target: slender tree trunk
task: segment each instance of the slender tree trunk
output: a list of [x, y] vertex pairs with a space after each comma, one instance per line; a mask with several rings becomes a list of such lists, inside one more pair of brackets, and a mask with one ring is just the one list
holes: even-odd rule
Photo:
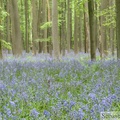
[[22, 53], [22, 41], [21, 36], [20, 25], [19, 16], [18, 9], [18, 5], [16, 0], [11, 0], [11, 5], [10, 10], [11, 8], [10, 13], [11, 17], [12, 29], [12, 44], [13, 54], [16, 56], [20, 56]]
[[[112, 55], [113, 57], [114, 55], [114, 32], [115, 30], [113, 25], [111, 25], [110, 28], [110, 48]], [[112, 7], [114, 6], [114, 1], [113, 0], [109, 0], [109, 6]], [[110, 19], [112, 19], [112, 10], [110, 13]]]
[[[10, 23], [10, 16], [7, 16], [6, 20], [7, 18], [7, 42], [11, 43], [11, 37], [10, 26], [11, 28]], [[11, 1], [7, 0], [7, 8], [6, 9], [7, 13], [10, 13], [10, 2]], [[10, 50], [8, 50], [8, 53], [10, 53]]]
[[[85, 10], [84, 13], [84, 38], [85, 36], [84, 45], [85, 53], [88, 53], [89, 51], [89, 38], [90, 40], [89, 35], [89, 24], [88, 20], [89, 22], [88, 14]], [[87, 11], [88, 9], [88, 2], [85, 2], [84, 7]]]
[[[0, 29], [0, 59], [2, 59], [2, 41], [1, 43], [2, 37], [2, 33], [1, 35], [2, 31]], [[1, 17], [2, 5], [2, 1], [0, 1], [0, 26], [2, 22], [1, 18], [3, 17]]]
[[70, 0], [67, 0], [67, 51], [69, 54], [70, 50]]
[[82, 43], [83, 37], [82, 31], [83, 25], [82, 19], [83, 17], [83, 13], [81, 12], [80, 11], [79, 18], [79, 29], [78, 27], [79, 31], [78, 29], [79, 33], [78, 32], [79, 40], [79, 51], [82, 52], [82, 45], [83, 47]]
[[117, 58], [120, 59], [120, 0], [116, 0], [116, 32], [117, 46]]
[[52, 35], [53, 47], [53, 51], [54, 59], [59, 59], [60, 54], [59, 41], [58, 27], [58, 11], [57, 4], [57, 0], [52, 0]]
[[25, 44], [26, 42], [25, 46], [26, 52], [29, 53], [29, 42], [28, 29], [28, 16], [29, 18], [28, 11], [28, 2], [29, 1], [25, 0]]
[[[73, 16], [72, 7], [70, 7], [70, 49], [74, 49], [72, 48], [73, 47], [72, 39], [73, 39], [73, 32], [72, 32], [72, 29], [73, 29], [72, 15]], [[70, 6], [71, 6], [71, 3], [70, 3]], [[71, 2], [71, 1], [70, 1]]]
[[35, 56], [37, 52], [36, 38], [37, 39], [38, 39], [37, 30], [37, 1], [36, 0], [32, 0], [32, 35], [33, 47], [33, 51]]
[[95, 29], [95, 25], [94, 21], [95, 23], [94, 18], [94, 1], [93, 0], [89, 0], [88, 2], [89, 16], [90, 32], [90, 46], [91, 50], [90, 48], [91, 56], [91, 60], [96, 60], [96, 56], [95, 43], [95, 37], [94, 33]]
[[[102, 15], [101, 18], [101, 22], [100, 20], [101, 24], [101, 29], [100, 27], [101, 31], [101, 36], [100, 45], [101, 57], [102, 59], [105, 54], [105, 49], [106, 45], [105, 47], [106, 37], [106, 27], [103, 25], [106, 19], [105, 20], [105, 15]], [[107, 1], [109, 0], [102, 0], [101, 3], [101, 9], [100, 7], [101, 11], [102, 11], [106, 9], [107, 7]]]
[[78, 52], [78, 32], [77, 34], [78, 30], [78, 19], [76, 7], [76, 2], [75, 0], [74, 13], [74, 53], [77, 54]]
[[66, 12], [66, 5], [65, 1], [61, 3], [62, 11], [61, 15], [62, 13], [62, 18], [61, 29], [61, 55], [64, 56], [65, 54], [66, 40], [66, 22], [65, 18]]
[[[49, 0], [47, 0], [48, 11], [47, 15], [48, 13], [48, 22], [51, 22], [51, 11], [50, 4]], [[52, 48], [51, 37], [50, 40], [48, 43], [48, 51], [51, 56], [52, 54]], [[48, 28], [47, 34], [49, 38], [51, 35], [51, 28]]]
[[[43, 0], [43, 23], [46, 23], [47, 21], [47, 4], [46, 6], [47, 1], [45, 0]], [[46, 53], [47, 53], [47, 42], [45, 42], [47, 41], [43, 42], [43, 52]], [[48, 28], [44, 29], [43, 33], [44, 32], [43, 36], [45, 40], [46, 38], [47, 40], [47, 29]]]
[[[38, 25], [37, 30], [38, 28], [37, 32], [38, 30], [38, 35], [39, 39], [42, 39], [43, 37], [43, 30], [41, 30], [40, 25], [41, 27], [43, 20], [42, 22], [43, 18], [42, 20], [43, 15], [43, 11], [42, 13], [43, 7], [43, 2], [40, 0], [39, 1], [39, 8], [38, 12], [39, 10], [38, 15]], [[38, 52], [41, 53], [43, 49], [42, 42], [40, 40], [38, 44], [39, 48]]]
[[[96, 12], [95, 21], [95, 32], [94, 30], [95, 34], [94, 32], [95, 36], [95, 44], [96, 48], [95, 49], [99, 48], [98, 47], [98, 27], [99, 29], [98, 24], [98, 18], [96, 16], [97, 16], [97, 12]], [[97, 11], [97, 3], [95, 1], [94, 6], [95, 10]]]

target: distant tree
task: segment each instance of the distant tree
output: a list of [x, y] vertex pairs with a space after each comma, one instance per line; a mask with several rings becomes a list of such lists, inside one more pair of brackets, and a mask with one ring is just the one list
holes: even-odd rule
[[37, 16], [38, 18], [37, 13], [37, 0], [32, 0], [31, 4], [32, 2], [32, 35], [33, 49], [33, 54], [36, 55], [37, 51], [37, 44], [36, 40], [38, 39], [37, 28]]
[[24, 1], [25, 9], [24, 7], [25, 11], [25, 49], [28, 54], [29, 52], [29, 37], [28, 34], [29, 36], [28, 27], [28, 23], [29, 25], [28, 21], [29, 17], [28, 8], [28, 0], [26, 0]]
[[58, 27], [58, 11], [57, 4], [57, 0], [52, 0], [52, 34], [53, 48], [53, 54], [55, 59], [59, 59], [60, 54], [59, 41]]
[[116, 32], [117, 46], [117, 58], [120, 59], [120, 0], [116, 0]]
[[[115, 29], [114, 24], [111, 24], [110, 27], [110, 31], [109, 29], [110, 34], [109, 39], [110, 37], [110, 47], [112, 54], [113, 57], [114, 55], [115, 43], [114, 45], [115, 41], [114, 39], [115, 37]], [[111, 0], [109, 0], [109, 5], [112, 9], [115, 3], [115, 1]], [[112, 22], [113, 18], [113, 10], [111, 10], [110, 13], [110, 19]]]
[[84, 52], [87, 53], [89, 52], [89, 48], [90, 44], [89, 46], [90, 40], [90, 36], [89, 33], [90, 35], [89, 31], [90, 33], [89, 28], [89, 22], [88, 9], [88, 2], [87, 0], [84, 4]]
[[[101, 27], [101, 32], [100, 30], [101, 34], [100, 47], [101, 54], [100, 52], [101, 56], [102, 59], [106, 53], [107, 45], [106, 43], [107, 41], [106, 37], [107, 39], [106, 35], [107, 37], [107, 30], [105, 25], [104, 24], [106, 20], [105, 14], [104, 14], [100, 17]], [[100, 8], [102, 13], [105, 13], [103, 12], [107, 9], [108, 1], [108, 0], [101, 0], [101, 4]]]
[[78, 52], [78, 21], [77, 8], [77, 0], [75, 0], [74, 3], [74, 53], [77, 54]]
[[90, 32], [90, 49], [91, 47], [90, 52], [91, 56], [91, 60], [96, 60], [96, 54], [95, 41], [95, 33], [94, 35], [95, 27], [94, 14], [94, 1], [93, 0], [89, 0], [88, 2], [89, 16]]
[[[2, 33], [1, 35], [2, 31], [0, 28], [0, 60], [2, 57], [2, 40], [1, 42], [2, 38]], [[2, 22], [1, 18], [2, 16], [1, 17], [2, 5], [2, 1], [0, 1], [0, 27]]]
[[[42, 9], [43, 11], [43, 1], [41, 0], [39, 0], [38, 9], [38, 30], [37, 28], [38, 34], [38, 38], [41, 39], [43, 38], [43, 30], [41, 30], [41, 29], [40, 25], [41, 27], [43, 20], [43, 14]], [[38, 52], [41, 53], [43, 49], [43, 46], [41, 41], [38, 42], [39, 50]]]
[[67, 52], [70, 52], [70, 0], [67, 0]]
[[[7, 15], [7, 19], [6, 22], [7, 20], [6, 25], [6, 31], [7, 29], [6, 34], [6, 41], [10, 43], [11, 43], [11, 37], [10, 26], [11, 28], [10, 23], [10, 17], [11, 16]], [[6, 9], [7, 13], [10, 13], [10, 0], [7, 0], [7, 1], [6, 5], [7, 3]], [[8, 53], [10, 53], [10, 50], [8, 50]]]
[[[64, 56], [65, 55], [66, 43], [66, 1], [62, 1], [60, 5], [61, 9], [62, 8], [60, 12], [61, 12], [60, 17], [61, 15], [60, 19], [61, 21], [60, 32], [60, 44], [61, 42], [60, 46], [61, 50], [61, 55]], [[69, 31], [68, 29], [67, 31]]]
[[[46, 23], [47, 21], [47, 1], [45, 0], [43, 0], [43, 8], [42, 13], [43, 11], [43, 17], [42, 15], [43, 19], [43, 23]], [[43, 52], [46, 53], [47, 53], [47, 41], [44, 41], [43, 44]], [[45, 28], [43, 32], [43, 38], [46, 39], [47, 39], [47, 28]]]
[[22, 41], [21, 36], [20, 25], [18, 9], [18, 5], [16, 0], [11, 0], [10, 3], [11, 4], [10, 11], [11, 18], [12, 28], [12, 46], [13, 54], [16, 56], [18, 56], [22, 54]]

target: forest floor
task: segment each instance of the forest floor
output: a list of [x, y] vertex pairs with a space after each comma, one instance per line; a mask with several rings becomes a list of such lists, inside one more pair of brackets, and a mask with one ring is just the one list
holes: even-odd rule
[[116, 60], [109, 57], [105, 60], [98, 60], [95, 62], [91, 62], [89, 59], [89, 55], [82, 53], [75, 55], [72, 53], [62, 58], [58, 61], [53, 60], [49, 55], [45, 54], [39, 54], [33, 57], [33, 56], [29, 54], [25, 54], [19, 58], [15, 58], [9, 54], [3, 61], [0, 61], [0, 120], [100, 120], [100, 112], [120, 111], [120, 61], [116, 61]]

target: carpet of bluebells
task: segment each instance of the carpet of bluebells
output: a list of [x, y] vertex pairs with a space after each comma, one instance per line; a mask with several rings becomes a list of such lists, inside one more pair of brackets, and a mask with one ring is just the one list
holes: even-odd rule
[[48, 55], [40, 54], [36, 56], [25, 54], [20, 58], [15, 58], [11, 56], [7, 56], [6, 59], [0, 61], [0, 119], [5, 120], [100, 120], [100, 112], [109, 111], [120, 111], [120, 61], [113, 60], [107, 59], [109, 60], [101, 60], [103, 61], [98, 60], [94, 62], [89, 61], [89, 56], [81, 53], [82, 54], [75, 55], [71, 53], [63, 57], [59, 60], [54, 60]]

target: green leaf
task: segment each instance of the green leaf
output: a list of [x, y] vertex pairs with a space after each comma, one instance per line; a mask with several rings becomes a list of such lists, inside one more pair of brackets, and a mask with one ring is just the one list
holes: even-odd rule
[[5, 41], [6, 40], [0, 40], [2, 43], [2, 47], [6, 48], [10, 50], [12, 49], [11, 44], [10, 43]]
[[50, 28], [52, 26], [52, 22], [47, 22], [45, 23], [41, 26], [39, 27], [44, 30], [45, 29]]

